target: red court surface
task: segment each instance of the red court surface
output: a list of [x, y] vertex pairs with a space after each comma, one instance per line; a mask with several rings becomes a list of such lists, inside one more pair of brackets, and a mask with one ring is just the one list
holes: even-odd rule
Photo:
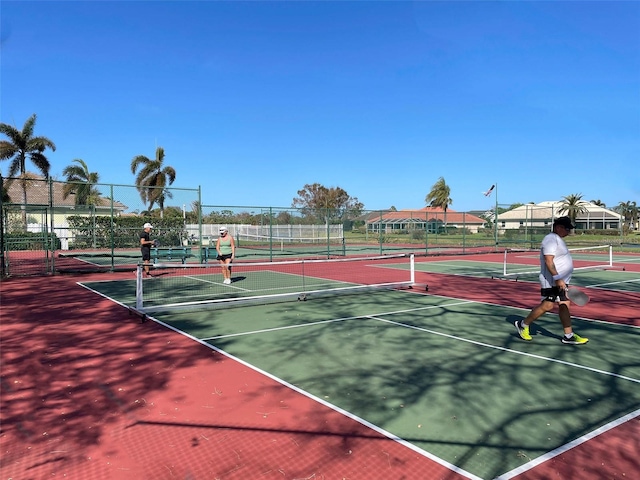
[[[130, 272], [77, 277], [65, 276], [18, 278], [2, 281], [0, 298], [2, 310], [0, 325], [1, 384], [0, 479], [68, 478], [73, 479], [412, 479], [456, 480], [466, 477], [344, 415], [301, 394], [204, 345], [153, 322], [141, 323], [124, 308], [77, 285], [76, 281], [122, 278]], [[640, 421], [637, 417], [571, 449], [514, 478], [521, 480], [578, 478], [582, 480], [639, 478]], [[449, 279], [430, 274], [421, 279], [430, 284], [429, 293], [515, 305], [522, 288], [519, 282], [495, 281], [488, 296], [486, 280], [462, 278]], [[608, 320], [638, 324], [638, 318], [631, 319], [624, 305], [637, 309], [637, 296], [617, 299], [621, 309], [607, 312]], [[590, 316], [599, 302], [595, 300], [576, 315]]]

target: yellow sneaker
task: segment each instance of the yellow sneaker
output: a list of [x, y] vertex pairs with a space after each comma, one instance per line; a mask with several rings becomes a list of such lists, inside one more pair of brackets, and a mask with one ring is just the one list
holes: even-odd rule
[[523, 326], [519, 320], [514, 321], [514, 325], [520, 337], [524, 340], [530, 341], [533, 339], [532, 338], [529, 332], [529, 326], [524, 325]]
[[574, 332], [572, 337], [570, 338], [563, 336], [562, 341], [562, 343], [567, 344], [569, 344], [578, 345], [587, 343], [589, 339], [587, 338], [581, 337]]

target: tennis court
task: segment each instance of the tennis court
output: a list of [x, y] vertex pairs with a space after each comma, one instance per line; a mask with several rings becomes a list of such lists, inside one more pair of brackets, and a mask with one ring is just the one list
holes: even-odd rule
[[[512, 322], [526, 315], [528, 307], [537, 301], [535, 285], [519, 276], [517, 282], [498, 279], [507, 264], [498, 254], [474, 257], [426, 258], [410, 263], [404, 257], [372, 261], [303, 263], [303, 273], [299, 262], [266, 268], [234, 266], [232, 286], [221, 286], [219, 270], [172, 268], [153, 279], [120, 278], [107, 281], [82, 283], [87, 288], [128, 307], [143, 301], [142, 309], [159, 323], [248, 366], [283, 385], [366, 426], [463, 477], [477, 479], [512, 478], [535, 469], [544, 462], [640, 416], [640, 366], [636, 358], [638, 335], [637, 303], [640, 298], [640, 270], [637, 256], [616, 258], [615, 269], [576, 271], [574, 283], [586, 288], [593, 298], [588, 308], [574, 309], [576, 331], [591, 341], [579, 347], [561, 345], [559, 320], [551, 314], [534, 325], [532, 343], [519, 340]], [[535, 265], [538, 256], [522, 252], [517, 261], [525, 267]], [[423, 288], [408, 288], [408, 284], [431, 284], [428, 292]], [[393, 288], [359, 289], [351, 286], [378, 287], [383, 284]], [[582, 474], [581, 478], [598, 478], [597, 473]], [[312, 293], [300, 302], [300, 291]], [[165, 308], [176, 303], [185, 308]], [[256, 299], [268, 293], [269, 300]], [[317, 290], [329, 292], [315, 297]]]

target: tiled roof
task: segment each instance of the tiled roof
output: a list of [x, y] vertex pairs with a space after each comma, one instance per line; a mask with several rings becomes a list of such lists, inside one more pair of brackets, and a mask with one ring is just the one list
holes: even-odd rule
[[[389, 223], [398, 223], [402, 221], [410, 222], [423, 221], [432, 221], [437, 220], [444, 221], [445, 217], [445, 213], [443, 209], [435, 207], [425, 207], [425, 208], [414, 210], [409, 209], [405, 210], [387, 212], [382, 215], [370, 216], [368, 222], [377, 222], [381, 221]], [[485, 224], [486, 220], [471, 214], [464, 212], [458, 212], [449, 208], [446, 213], [446, 219], [447, 223], [464, 224]]]
[[[49, 183], [43, 177], [32, 175], [27, 187], [27, 205], [49, 205]], [[65, 199], [63, 195], [64, 182], [52, 181], [52, 199], [54, 207], [75, 207], [75, 195], [71, 194]], [[18, 204], [23, 204], [23, 192], [20, 180], [16, 178], [9, 182], [4, 177], [3, 181], [5, 186], [9, 183], [7, 191], [11, 199], [11, 203]], [[111, 208], [111, 204], [110, 199], [101, 197], [101, 205], [96, 206], [97, 209]], [[114, 201], [114, 209], [121, 211], [125, 211], [128, 207], [120, 202]]]

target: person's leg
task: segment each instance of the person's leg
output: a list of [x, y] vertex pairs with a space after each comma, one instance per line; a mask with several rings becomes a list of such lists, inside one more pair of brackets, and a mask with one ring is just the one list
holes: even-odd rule
[[559, 310], [559, 317], [561, 321], [563, 327], [564, 335], [562, 339], [562, 343], [568, 344], [579, 345], [587, 343], [589, 340], [588, 338], [579, 336], [579, 335], [573, 332], [572, 325], [570, 310], [569, 306], [569, 302], [561, 302]]
[[221, 267], [221, 271], [223, 276], [223, 280], [226, 280], [226, 263], [224, 260], [220, 260], [219, 262]]
[[522, 322], [524, 326], [528, 326], [544, 314], [552, 310], [554, 303], [548, 299], [544, 299], [539, 305], [532, 310]]
[[151, 253], [149, 249], [143, 248], [141, 251], [142, 255], [143, 265], [143, 272], [146, 276], [150, 276], [150, 269]]
[[226, 277], [229, 281], [230, 283], [231, 277], [231, 258], [229, 258], [225, 261], [226, 267]]
[[571, 317], [570, 310], [568, 304], [562, 302], [559, 306], [559, 317], [561, 321], [565, 335], [573, 334], [572, 330]]
[[532, 323], [545, 313], [553, 309], [554, 302], [545, 297], [538, 306], [531, 310], [531, 311], [523, 321], [517, 320], [513, 323], [520, 337], [524, 340], [530, 341], [532, 338], [529, 331], [530, 324]]

